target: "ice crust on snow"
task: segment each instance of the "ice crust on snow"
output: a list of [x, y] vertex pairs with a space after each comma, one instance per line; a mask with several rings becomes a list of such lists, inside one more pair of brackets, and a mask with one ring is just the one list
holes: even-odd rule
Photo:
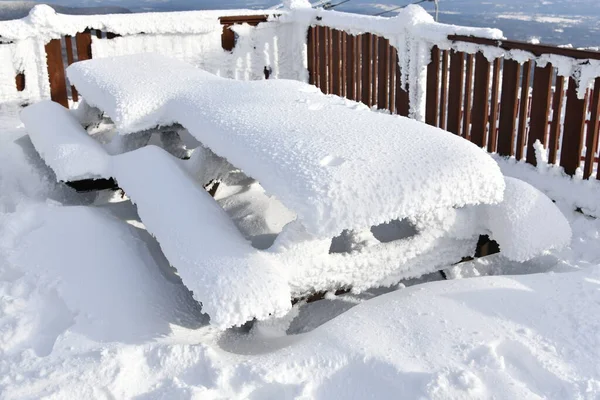
[[66, 182], [87, 179], [110, 177], [112, 173], [108, 155], [100, 143], [86, 134], [81, 134], [82, 128], [78, 120], [74, 118], [69, 111], [57, 103], [46, 101], [27, 106], [21, 113], [20, 117], [27, 127], [29, 135], [35, 147], [47, 164], [55, 172], [57, 180]]
[[[217, 78], [178, 61], [153, 54], [144, 54], [86, 61], [74, 64], [68, 70], [69, 79], [89, 103], [105, 111], [114, 120], [121, 133], [133, 132], [160, 125], [181, 124], [204, 145], [249, 175], [259, 180], [268, 193], [276, 196], [285, 206], [294, 211], [308, 232], [318, 238], [332, 238], [347, 229], [363, 229], [395, 219], [422, 214], [435, 209], [501, 202], [504, 189], [504, 180], [493, 160], [474, 145], [444, 131], [406, 118], [370, 112], [360, 104], [320, 93], [315, 87], [296, 81], [278, 80], [243, 82]], [[166, 64], [171, 70], [180, 72], [177, 76], [165, 74]]]

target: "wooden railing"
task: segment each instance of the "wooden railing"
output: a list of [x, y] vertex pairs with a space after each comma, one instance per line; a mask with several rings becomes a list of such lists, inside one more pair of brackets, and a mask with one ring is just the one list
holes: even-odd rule
[[[441, 50], [435, 45], [431, 50], [431, 61], [427, 69], [425, 122], [457, 134], [490, 151], [536, 165], [534, 143], [538, 140], [549, 149], [549, 163], [560, 163], [567, 174], [574, 175], [583, 162], [583, 178], [590, 179], [597, 163], [600, 99], [600, 78], [596, 78], [593, 90], [587, 89], [585, 99], [577, 98], [577, 83], [575, 78], [559, 76], [553, 64], [536, 65], [535, 60], [526, 61], [523, 65], [514, 60], [499, 58], [490, 61], [480, 52], [472, 54], [451, 50]], [[400, 82], [401, 71], [397, 52], [387, 39], [368, 33], [354, 36], [325, 26], [315, 26], [308, 30], [308, 65], [310, 81], [324, 92], [339, 95], [404, 116], [410, 113], [409, 87], [406, 92]], [[558, 55], [578, 60], [600, 60], [600, 53], [513, 41], [503, 41], [461, 36], [449, 36], [450, 41], [497, 47], [507, 50], [523, 50], [538, 56], [545, 54]], [[600, 167], [595, 177], [600, 180]], [[587, 150], [582, 154], [584, 143]]]
[[[489, 47], [497, 47], [507, 51], [520, 50], [532, 53], [532, 58], [522, 64], [502, 57], [489, 60], [480, 52], [472, 54], [454, 50], [441, 50], [434, 45], [431, 49], [431, 61], [427, 67], [424, 119], [426, 123], [449, 131], [493, 152], [536, 164], [534, 143], [538, 140], [549, 149], [549, 162], [563, 167], [566, 173], [572, 175], [581, 167], [585, 179], [591, 178], [596, 168], [595, 178], [600, 179], [600, 170], [597, 166], [600, 107], [600, 77], [596, 78], [593, 90], [587, 87], [585, 99], [577, 98], [577, 81], [572, 77], [560, 77], [552, 64], [536, 65], [536, 57], [543, 55], [557, 55], [576, 60], [600, 60], [600, 53], [566, 48], [512, 41], [503, 41], [461, 36], [448, 36], [455, 45], [468, 43]], [[411, 89], [402, 78], [402, 54], [385, 38], [369, 33], [355, 35], [325, 26], [308, 27], [307, 44], [309, 82], [317, 86], [325, 93], [335, 94], [404, 116], [409, 116], [416, 105], [411, 104]], [[68, 107], [69, 98], [78, 101], [78, 94], [74, 87], [68, 88], [64, 68], [74, 62], [92, 58], [92, 35], [109, 40], [119, 36], [108, 32], [88, 29], [75, 35], [52, 40], [45, 46], [52, 99]], [[223, 28], [221, 44], [226, 51], [235, 48], [235, 33], [230, 29], [234, 24], [247, 23], [255, 26], [267, 20], [266, 14], [219, 18]], [[17, 89], [24, 90], [27, 76], [20, 72], [15, 78]], [[269, 70], [265, 66], [265, 75], [268, 79]], [[422, 79], [417, 86], [423, 87]], [[414, 82], [415, 76], [407, 81]]]

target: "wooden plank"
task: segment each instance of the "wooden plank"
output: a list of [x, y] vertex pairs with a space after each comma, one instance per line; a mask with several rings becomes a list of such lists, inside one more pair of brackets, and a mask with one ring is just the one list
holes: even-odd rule
[[402, 82], [401, 76], [402, 73], [399, 62], [399, 55], [397, 51], [396, 68], [396, 113], [402, 116], [408, 116], [410, 111], [410, 103], [408, 90], [405, 90], [402, 86]]
[[574, 175], [580, 164], [580, 159], [582, 150], [586, 116], [587, 96], [587, 91], [584, 99], [577, 98], [577, 83], [575, 79], [570, 77], [567, 92], [567, 99], [563, 135], [561, 149], [560, 164], [568, 175]]
[[328, 93], [334, 94], [334, 83], [335, 67], [335, 63], [333, 51], [334, 44], [333, 39], [333, 28], [326, 27], [327, 37], [327, 61], [328, 67], [327, 71], [328, 77]]
[[526, 161], [535, 166], [537, 164], [533, 145], [538, 139], [545, 147], [548, 128], [549, 115], [550, 111], [553, 71], [553, 65], [547, 64], [544, 68], [536, 66], [534, 75], [530, 122], [530, 126], [528, 138]]
[[376, 106], [378, 98], [378, 81], [379, 77], [378, 56], [378, 52], [379, 42], [380, 38], [376, 35], [372, 35], [371, 48], [370, 57], [371, 55], [371, 64], [372, 71], [371, 86], [371, 104]]
[[68, 100], [64, 66], [62, 58], [62, 47], [60, 39], [53, 39], [45, 45], [45, 50], [47, 58], [47, 66], [50, 85], [51, 99], [56, 102], [68, 108]]
[[466, 80], [465, 85], [463, 113], [464, 113], [463, 120], [462, 132], [462, 136], [468, 140], [471, 140], [470, 126], [471, 124], [472, 90], [473, 82], [473, 62], [474, 58], [473, 54], [468, 54], [466, 60]]
[[523, 66], [521, 89], [519, 121], [517, 133], [516, 156], [516, 160], [521, 160], [523, 157], [527, 134], [529, 98], [529, 92], [531, 80], [531, 61], [526, 61]]
[[489, 104], [490, 68], [490, 63], [482, 53], [478, 52], [475, 57], [475, 69], [474, 86], [472, 122], [471, 135], [471, 141], [480, 147], [484, 147], [487, 142], [488, 114]]
[[450, 69], [449, 74], [450, 76], [448, 102], [448, 115], [447, 130], [455, 134], [459, 135], [461, 131], [461, 111], [463, 99], [464, 79], [464, 66], [465, 54], [461, 52], [457, 52], [452, 49], [450, 57]]
[[76, 45], [78, 60], [79, 61], [87, 60], [92, 58], [91, 41], [91, 35], [89, 31], [81, 33], [77, 33], [75, 38], [76, 40]]
[[307, 31], [307, 67], [309, 75], [309, 84], [314, 85], [315, 83], [315, 52], [315, 27], [309, 27]]
[[356, 87], [355, 100], [360, 101], [362, 94], [362, 68], [363, 46], [362, 48], [363, 35], [357, 35], [355, 42], [355, 68], [354, 66]]
[[235, 45], [235, 33], [230, 29], [232, 25], [230, 24], [226, 24], [228, 25], [223, 25], [222, 29], [221, 40], [222, 48], [227, 51], [231, 51], [234, 49]]
[[522, 50], [530, 52], [539, 57], [544, 54], [553, 54], [583, 60], [591, 59], [600, 60], [600, 52], [561, 47], [549, 45], [537, 44], [533, 44], [528, 42], [508, 40], [489, 39], [470, 36], [458, 35], [449, 35], [448, 40], [455, 41], [464, 42], [496, 47], [506, 50]]
[[266, 22], [270, 15], [242, 15], [240, 16], [227, 16], [219, 17], [219, 20], [222, 25], [229, 25], [247, 23], [251, 25], [255, 26], [262, 22]]
[[379, 38], [378, 57], [378, 68], [379, 66], [377, 96], [378, 94], [377, 104], [379, 109], [389, 109], [389, 102], [390, 98], [389, 93], [389, 86], [390, 64], [389, 60], [390, 48], [389, 39]]
[[320, 33], [320, 27], [317, 26], [313, 27], [314, 37], [314, 43], [315, 61], [314, 65], [315, 71], [315, 80], [314, 85], [320, 88], [321, 76], [321, 65], [320, 67], [322, 61], [320, 57], [320, 48], [321, 44]]
[[372, 86], [373, 74], [372, 55], [373, 41], [372, 34], [368, 33], [362, 35], [363, 46], [362, 53], [362, 88], [361, 101], [371, 108], [372, 105]]
[[106, 34], [106, 38], [109, 39], [113, 39], [119, 37], [121, 37], [121, 35], [110, 32], [107, 32]]
[[504, 60], [503, 70], [502, 87], [499, 128], [498, 133], [498, 154], [505, 156], [514, 156], [514, 151], [515, 132], [518, 106], [518, 91], [519, 85], [520, 67], [519, 63], [513, 60]]
[[319, 57], [320, 61], [319, 82], [319, 87], [323, 93], [328, 94], [329, 83], [328, 76], [328, 67], [329, 69], [328, 60], [328, 35], [327, 28], [320, 25], [317, 29], [319, 30]]
[[447, 126], [447, 120], [448, 98], [448, 82], [449, 60], [449, 51], [445, 49], [442, 53], [442, 68], [441, 79], [440, 106], [440, 118], [439, 127], [445, 130]]
[[340, 68], [341, 74], [340, 78], [341, 94], [342, 96], [347, 97], [347, 69], [348, 61], [347, 46], [348, 34], [344, 31], [340, 31], [340, 49], [341, 63]]
[[[588, 179], [592, 176], [594, 164], [595, 155], [598, 149], [600, 118], [600, 77], [596, 77], [594, 87], [591, 97], [591, 103], [590, 112], [591, 110], [590, 122], [587, 128], [586, 139], [586, 151], [584, 169], [584, 179]], [[600, 165], [598, 171], [600, 174]]]
[[25, 90], [26, 84], [25, 74], [22, 71], [15, 76], [15, 82], [17, 91], [21, 92]]
[[500, 86], [500, 81], [501, 59], [495, 59], [493, 65], [492, 88], [490, 110], [489, 127], [488, 150], [490, 152], [497, 152], [498, 125], [499, 108]]
[[555, 90], [552, 105], [553, 113], [552, 124], [551, 122], [548, 148], [549, 146], [549, 158], [548, 160], [550, 164], [556, 164], [557, 158], [557, 153], [559, 145], [560, 131], [562, 125], [561, 122], [561, 117], [564, 99], [564, 84], [565, 78], [562, 76], [556, 76]]
[[[70, 35], [66, 35], [68, 36], [65, 36], [65, 43], [67, 59], [67, 62], [69, 66], [74, 62], [74, 58], [73, 47], [72, 38]], [[75, 87], [71, 85], [71, 95], [73, 102], [77, 102], [78, 100], [78, 93]]]
[[438, 126], [439, 97], [440, 75], [439, 77], [440, 67], [440, 51], [437, 46], [433, 46], [431, 50], [431, 60], [427, 67], [426, 99], [426, 115], [425, 122], [430, 125], [434, 126]]
[[98, 39], [102, 39], [102, 31], [97, 29], [95, 30], [96, 36]]
[[332, 68], [329, 69], [332, 75], [331, 82], [331, 93], [337, 95], [341, 95], [341, 88], [340, 84], [341, 76], [341, 40], [340, 31], [334, 29], [330, 29], [331, 48], [331, 52]]
[[399, 78], [396, 76], [397, 54], [397, 49], [393, 46], [390, 45], [389, 54], [389, 83], [388, 81], [389, 87], [389, 109], [391, 113], [396, 113], [396, 95], [395, 91], [396, 85], [396, 80]]
[[346, 97], [352, 100], [356, 100], [356, 83], [355, 74], [356, 58], [356, 54], [355, 35], [348, 35], [346, 43], [347, 54], [346, 73], [346, 79], [347, 83], [346, 90]]

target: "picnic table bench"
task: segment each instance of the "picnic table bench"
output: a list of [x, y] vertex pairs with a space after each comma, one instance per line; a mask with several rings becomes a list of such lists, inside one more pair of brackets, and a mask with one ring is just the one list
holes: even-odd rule
[[[49, 102], [35, 104], [24, 110], [22, 117], [35, 146], [60, 181], [87, 178], [114, 178], [138, 207], [139, 215], [183, 280], [218, 327], [236, 326], [254, 318], [262, 319], [284, 315], [291, 305], [289, 300], [319, 291], [347, 287], [357, 292], [437, 270], [473, 254], [480, 234], [497, 234], [507, 241], [499, 244], [507, 256], [523, 260], [549, 248], [563, 244], [570, 235], [568, 224], [548, 199], [523, 182], [505, 179], [494, 161], [485, 152], [461, 138], [414, 120], [370, 111], [366, 106], [324, 93], [302, 82], [279, 80], [243, 82], [221, 78], [173, 59], [153, 54], [144, 54], [79, 62], [68, 68], [69, 79], [90, 106], [100, 109], [109, 116], [122, 136], [179, 123], [202, 144], [198, 154], [218, 156], [260, 182], [267, 192], [296, 214], [296, 220], [288, 224], [267, 251], [256, 250], [246, 241], [222, 209], [208, 195], [187, 163], [152, 145], [113, 156], [88, 135], [71, 111]], [[396, 240], [375, 240], [373, 228], [391, 222], [414, 231]], [[566, 234], [533, 238], [527, 224]], [[528, 193], [532, 200], [503, 202], [504, 197], [518, 193]], [[518, 244], [522, 236], [530, 240], [524, 252]], [[53, 124], [38, 122], [52, 114]], [[514, 221], [515, 209], [521, 220]]]

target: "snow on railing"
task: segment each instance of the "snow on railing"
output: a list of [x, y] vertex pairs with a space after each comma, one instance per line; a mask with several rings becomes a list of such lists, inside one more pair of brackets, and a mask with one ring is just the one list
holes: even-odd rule
[[240, 10], [84, 16], [60, 15], [47, 6], [36, 6], [27, 17], [20, 20], [0, 22], [0, 101], [33, 101], [47, 96], [64, 105], [78, 100], [77, 91], [67, 85], [64, 72], [65, 66], [79, 60], [145, 52], [156, 52], [175, 57], [221, 76], [237, 79], [285, 78], [311, 82], [322, 90], [434, 125], [464, 137], [491, 152], [526, 160], [535, 165], [534, 142], [538, 140], [549, 149], [548, 161], [560, 164], [568, 174], [600, 178], [597, 162], [600, 95], [600, 53], [504, 40], [502, 33], [497, 29], [471, 28], [436, 23], [421, 7], [409, 6], [393, 18], [372, 17], [310, 8], [289, 8], [281, 10]]

